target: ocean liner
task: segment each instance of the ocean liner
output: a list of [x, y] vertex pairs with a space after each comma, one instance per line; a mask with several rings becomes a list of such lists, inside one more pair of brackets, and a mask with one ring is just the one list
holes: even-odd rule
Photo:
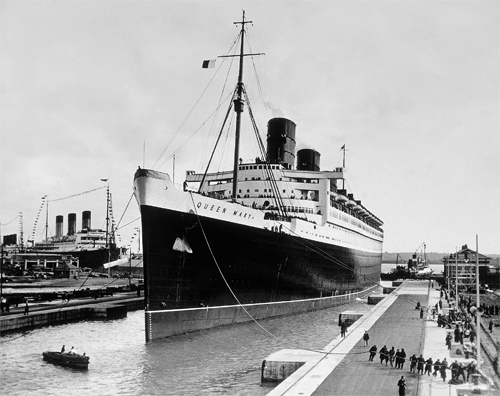
[[109, 239], [108, 234], [105, 230], [91, 228], [91, 211], [84, 211], [82, 214], [82, 229], [76, 232], [76, 214], [71, 212], [68, 216], [68, 233], [63, 236], [63, 215], [56, 216], [56, 235], [53, 237], [47, 237], [43, 242], [35, 242], [33, 246], [28, 249], [32, 252], [51, 253], [68, 253], [79, 259], [79, 266], [97, 269], [110, 261], [117, 259], [121, 251], [116, 245], [114, 235], [115, 234], [109, 233]]
[[146, 340], [248, 320], [318, 308], [363, 296], [373, 290], [380, 278], [383, 236], [382, 221], [344, 189], [344, 167], [327, 170], [320, 170], [320, 153], [312, 149], [296, 150], [296, 123], [286, 118], [274, 118], [268, 121], [266, 148], [256, 132], [260, 151], [254, 161], [244, 161], [239, 158], [240, 120], [244, 104], [249, 107], [248, 114], [253, 117], [243, 79], [244, 42], [246, 21], [243, 13], [239, 38], [239, 66], [238, 81], [229, 107], [236, 112], [234, 170], [198, 173], [187, 171], [183, 187], [178, 188], [167, 173], [139, 168], [134, 175], [134, 193], [141, 212], [144, 264], [146, 323]]

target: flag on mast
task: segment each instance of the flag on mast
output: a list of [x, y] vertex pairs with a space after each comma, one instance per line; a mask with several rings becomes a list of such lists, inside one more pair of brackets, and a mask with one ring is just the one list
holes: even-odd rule
[[341, 150], [345, 149], [345, 143], [341, 148]]
[[215, 66], [216, 59], [212, 59], [214, 60], [204, 60], [202, 64], [202, 68], [214, 68]]

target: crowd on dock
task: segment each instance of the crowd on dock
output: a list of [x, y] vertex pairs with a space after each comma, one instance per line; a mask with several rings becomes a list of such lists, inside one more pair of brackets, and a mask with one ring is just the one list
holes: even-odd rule
[[434, 361], [432, 357], [424, 358], [421, 353], [418, 358], [414, 353], [408, 360], [404, 348], [395, 350], [394, 346], [389, 350], [385, 344], [379, 351], [375, 344], [369, 349], [369, 361], [373, 361], [378, 351], [380, 359], [380, 363], [398, 369], [403, 370], [406, 362], [409, 360], [409, 372], [418, 375], [440, 376], [445, 383], [447, 376], [447, 370], [451, 370], [451, 379], [457, 383], [461, 376], [464, 382], [469, 381], [471, 375], [477, 373], [477, 368], [474, 360], [467, 365], [464, 365], [456, 360], [450, 365], [446, 358], [441, 361], [438, 359]]
[[[466, 359], [477, 356], [476, 344], [474, 342], [476, 337], [475, 318], [478, 312], [487, 317], [500, 314], [500, 307], [496, 305], [481, 304], [480, 309], [476, 308], [470, 296], [458, 295], [456, 307], [451, 308], [446, 315], [443, 310], [443, 299], [449, 304], [451, 299], [455, 299], [454, 292], [444, 288], [440, 289], [440, 300], [433, 306], [425, 308], [418, 301], [414, 309], [419, 311], [421, 319], [436, 320], [438, 327], [442, 327], [448, 331], [443, 341], [450, 351], [453, 343], [460, 344], [461, 348], [457, 353], [462, 353]], [[389, 349], [386, 344], [379, 350], [377, 345], [372, 345], [369, 350], [368, 361], [373, 361], [378, 353], [381, 364], [397, 369], [403, 370], [406, 363], [409, 362], [409, 370], [411, 374], [432, 376], [442, 378], [443, 382], [447, 382], [447, 371], [451, 372], [451, 378], [450, 383], [457, 384], [468, 382], [474, 374], [479, 373], [475, 359], [469, 362], [461, 362], [456, 359], [451, 363], [446, 358], [438, 359], [431, 357], [425, 357], [421, 354], [414, 354], [409, 357], [404, 348], [397, 349], [393, 346]], [[403, 375], [398, 383], [401, 391], [406, 385], [406, 380]], [[368, 346], [369, 335], [366, 331], [363, 337], [364, 345]], [[488, 330], [492, 330], [493, 323], [490, 317]], [[494, 362], [495, 370], [498, 375], [498, 362]], [[464, 344], [464, 338], [470, 341]]]

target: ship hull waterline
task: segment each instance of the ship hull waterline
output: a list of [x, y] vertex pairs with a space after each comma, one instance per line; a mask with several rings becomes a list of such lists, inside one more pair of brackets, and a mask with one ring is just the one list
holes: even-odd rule
[[[364, 297], [375, 289], [380, 277], [381, 253], [371, 253], [320, 242], [312, 242], [289, 234], [232, 223], [188, 213], [145, 205], [140, 205], [143, 235], [146, 317], [146, 341], [253, 319], [248, 314], [257, 319], [295, 313], [347, 303], [358, 297]], [[188, 245], [187, 251], [179, 251], [172, 248], [179, 239]], [[238, 304], [248, 305], [248, 311]]]

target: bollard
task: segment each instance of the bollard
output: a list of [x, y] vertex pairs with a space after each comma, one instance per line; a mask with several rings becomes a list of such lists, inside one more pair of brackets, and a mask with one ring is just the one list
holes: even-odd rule
[[479, 385], [479, 379], [481, 375], [479, 374], [472, 374], [473, 384], [475, 385]]

